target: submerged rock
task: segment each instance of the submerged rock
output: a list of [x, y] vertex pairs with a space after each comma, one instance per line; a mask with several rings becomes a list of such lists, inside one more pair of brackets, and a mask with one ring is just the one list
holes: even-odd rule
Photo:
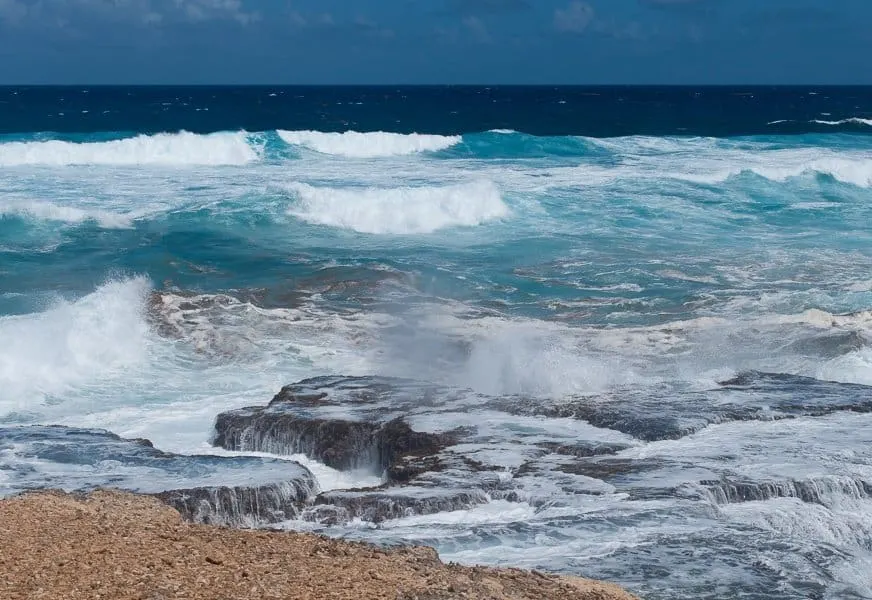
[[305, 466], [286, 460], [249, 457], [193, 456], [175, 455], [158, 450], [147, 440], [128, 440], [106, 431], [52, 426], [0, 427], [0, 450], [4, 451], [5, 476], [0, 491], [6, 494], [35, 489], [55, 488], [70, 491], [85, 491], [99, 487], [110, 487], [154, 495], [175, 508], [189, 520], [211, 524], [255, 526], [273, 523], [295, 517], [320, 491], [313, 475]]
[[328, 525], [343, 524], [355, 519], [376, 523], [410, 516], [423, 515], [469, 509], [477, 505], [486, 503], [490, 498], [482, 489], [458, 490], [443, 490], [412, 486], [373, 490], [339, 491], [327, 492], [319, 495], [315, 501], [315, 506], [303, 515], [304, 519]]
[[801, 480], [763, 481], [759, 482], [725, 479], [714, 481], [701, 481], [700, 484], [711, 502], [718, 505], [767, 500], [778, 498], [795, 498], [807, 503], [829, 506], [845, 497], [856, 499], [866, 499], [872, 497], [872, 481], [853, 477], [835, 476]]
[[658, 441], [681, 438], [698, 432], [711, 425], [737, 421], [769, 421], [807, 416], [822, 416], [845, 411], [863, 413], [872, 412], [872, 386], [824, 381], [807, 377], [749, 371], [721, 383], [715, 389], [704, 391], [675, 390], [668, 387], [633, 390], [599, 396], [546, 399], [510, 398], [494, 400], [494, 406], [511, 413], [583, 420], [597, 427], [619, 431], [644, 441]]
[[371, 418], [379, 418], [383, 420], [406, 414], [423, 407], [434, 408], [455, 402], [459, 399], [470, 399], [470, 393], [402, 378], [375, 376], [358, 377], [340, 376], [323, 376], [306, 379], [286, 386], [270, 401], [269, 406], [286, 404], [298, 407], [306, 406], [315, 407], [335, 406], [344, 408], [355, 414], [363, 414]]

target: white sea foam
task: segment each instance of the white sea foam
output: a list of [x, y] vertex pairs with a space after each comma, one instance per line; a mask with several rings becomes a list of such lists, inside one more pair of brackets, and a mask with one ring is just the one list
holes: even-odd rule
[[4, 393], [0, 409], [20, 410], [25, 407], [34, 408], [43, 400], [60, 397], [74, 386], [85, 385], [108, 378], [124, 376], [146, 360], [146, 342], [148, 327], [143, 317], [143, 308], [149, 285], [143, 278], [107, 282], [94, 292], [75, 302], [60, 301], [45, 312], [0, 318], [0, 387]]
[[131, 227], [134, 216], [129, 214], [121, 214], [95, 208], [82, 208], [58, 205], [52, 202], [32, 201], [13, 201], [9, 202], [0, 202], [0, 216], [9, 215], [14, 215], [49, 221], [57, 221], [75, 224], [87, 221], [94, 221], [101, 227], [108, 229], [121, 229]]
[[202, 135], [185, 132], [139, 136], [111, 141], [79, 143], [55, 140], [45, 141], [0, 143], [0, 166], [47, 165], [57, 166], [71, 165], [241, 165], [257, 160], [260, 154], [249, 142], [244, 132], [225, 132]]
[[471, 183], [440, 187], [354, 188], [316, 187], [301, 183], [291, 184], [290, 189], [299, 199], [288, 212], [307, 222], [349, 229], [364, 233], [385, 234], [422, 234], [453, 226], [474, 226], [492, 220], [506, 217], [510, 212], [495, 184], [485, 179]]
[[302, 146], [320, 153], [355, 158], [370, 158], [395, 156], [443, 150], [461, 142], [461, 136], [449, 136], [418, 134], [403, 134], [383, 132], [364, 132], [348, 131], [341, 133], [310, 131], [289, 131], [279, 130], [278, 134], [288, 144]]

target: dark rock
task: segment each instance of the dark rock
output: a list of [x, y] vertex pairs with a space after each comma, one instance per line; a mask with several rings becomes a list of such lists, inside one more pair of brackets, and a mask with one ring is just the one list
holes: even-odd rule
[[[517, 414], [558, 418], [570, 418], [585, 421], [596, 427], [618, 431], [646, 441], [655, 441], [680, 438], [700, 430], [719, 419], [721, 415], [707, 415], [703, 410], [675, 409], [676, 402], [667, 402], [653, 394], [643, 397], [571, 397], [554, 400], [530, 399], [519, 399], [504, 407], [506, 411]], [[693, 404], [692, 399], [687, 399], [688, 403]]]
[[741, 389], [758, 388], [781, 386], [786, 384], [803, 385], [822, 383], [818, 380], [811, 378], [787, 374], [777, 373], [770, 373], [755, 371], [745, 371], [730, 379], [720, 382], [719, 385], [725, 388], [734, 388]]
[[608, 482], [630, 475], [657, 470], [663, 466], [662, 461], [650, 460], [608, 458], [606, 459], [586, 460], [561, 466], [557, 469], [566, 473], [580, 475]]
[[306, 521], [326, 526], [332, 526], [343, 525], [349, 522], [351, 518], [348, 512], [345, 508], [338, 506], [324, 504], [307, 507], [301, 514], [301, 518]]
[[343, 491], [329, 492], [319, 495], [312, 510], [303, 515], [305, 519], [330, 525], [346, 523], [355, 519], [376, 523], [409, 516], [431, 514], [466, 509], [488, 502], [489, 498], [484, 491], [476, 489], [447, 491], [413, 487], [401, 487], [375, 491]]
[[389, 466], [386, 472], [388, 480], [397, 483], [405, 483], [424, 473], [441, 471], [444, 467], [442, 460], [439, 456], [429, 455], [431, 456], [402, 456]]
[[[313, 505], [303, 510], [302, 518], [326, 525], [334, 525], [358, 519], [376, 523], [406, 516], [465, 509], [489, 500], [492, 494], [506, 498], [511, 490], [511, 476], [503, 473], [504, 467], [474, 460], [476, 450], [490, 456], [494, 448], [484, 439], [470, 442], [477, 434], [477, 428], [469, 427], [444, 433], [417, 432], [398, 415], [427, 411], [463, 412], [468, 405], [481, 406], [485, 404], [479, 396], [462, 392], [454, 392], [408, 380], [377, 377], [331, 377], [310, 378], [284, 387], [266, 407], [251, 407], [218, 415], [214, 444], [230, 450], [257, 451], [288, 455], [300, 453], [334, 468], [345, 470], [365, 469], [384, 476], [384, 484], [374, 489], [326, 492], [318, 496]], [[462, 447], [457, 445], [461, 439], [470, 443]]]
[[598, 456], [615, 454], [632, 446], [626, 444], [598, 442], [578, 442], [571, 444], [549, 443], [539, 444], [539, 446], [555, 454], [585, 458]]
[[453, 442], [452, 435], [415, 432], [402, 419], [394, 419], [385, 423], [312, 418], [288, 410], [286, 403], [264, 408], [250, 408], [222, 413], [217, 417], [214, 444], [228, 450], [265, 452], [283, 455], [301, 454], [340, 470], [368, 470], [378, 473], [388, 470], [401, 457], [411, 454], [431, 455]]
[[323, 419], [308, 419], [289, 412], [255, 408], [248, 408], [218, 414], [215, 427], [216, 435], [213, 442], [216, 446], [235, 451], [252, 451], [283, 455], [303, 454], [334, 468], [345, 470], [368, 469], [377, 470], [381, 465], [376, 436], [381, 424]]
[[312, 498], [317, 490], [317, 484], [311, 474], [307, 470], [307, 475], [284, 482], [255, 487], [205, 487], [190, 489], [172, 490], [155, 494], [159, 499], [173, 507], [187, 520], [198, 523], [227, 526], [241, 526], [252, 527], [280, 522], [297, 517], [305, 506]]

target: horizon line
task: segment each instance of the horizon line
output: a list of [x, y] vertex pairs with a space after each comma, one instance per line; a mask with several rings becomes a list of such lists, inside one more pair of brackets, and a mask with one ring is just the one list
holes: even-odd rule
[[227, 87], [320, 88], [359, 88], [366, 87], [375, 88], [390, 87], [447, 88], [451, 87], [462, 88], [492, 88], [496, 87], [513, 88], [727, 88], [734, 87], [757, 88], [789, 88], [806, 87], [829, 88], [872, 88], [872, 83], [706, 83], [702, 84], [686, 83], [0, 83], [0, 88], [40, 87], [172, 87]]

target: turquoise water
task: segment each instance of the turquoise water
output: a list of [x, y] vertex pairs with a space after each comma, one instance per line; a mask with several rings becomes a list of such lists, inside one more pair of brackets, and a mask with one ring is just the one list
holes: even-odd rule
[[[843, 396], [847, 411], [805, 412], [790, 420], [720, 418], [685, 435], [633, 434], [568, 419], [482, 414], [475, 425], [498, 432], [490, 461], [518, 479], [520, 501], [497, 500], [474, 509], [329, 530], [334, 535], [436, 544], [446, 559], [537, 567], [616, 579], [648, 597], [872, 598], [871, 422], [861, 405], [872, 386], [872, 136], [836, 132], [740, 137], [542, 137], [510, 131], [436, 135], [272, 131], [152, 134], [6, 134], [0, 143], [0, 423], [8, 427], [36, 424], [104, 428], [124, 437], [145, 437], [169, 453], [218, 453], [209, 443], [214, 416], [222, 410], [267, 402], [284, 383], [324, 374], [405, 376], [496, 396], [542, 399], [595, 396], [641, 416], [677, 411], [693, 419], [693, 403], [736, 375], [753, 371], [795, 377], [748, 393], [765, 408], [786, 394], [797, 406]], [[619, 457], [658, 467], [599, 482], [544, 468], [536, 477], [518, 473], [531, 431], [541, 437], [589, 436], [630, 445]], [[715, 494], [691, 501], [681, 490], [713, 477], [748, 482], [807, 482], [827, 497], [811, 503], [787, 492], [763, 499], [722, 503]], [[0, 454], [0, 492], [14, 492], [19, 435]], [[314, 465], [324, 489], [373, 483]], [[452, 424], [417, 415], [416, 427], [439, 429]], [[100, 460], [99, 477], [113, 473], [112, 460]], [[35, 462], [58, 478], [65, 467]]]

